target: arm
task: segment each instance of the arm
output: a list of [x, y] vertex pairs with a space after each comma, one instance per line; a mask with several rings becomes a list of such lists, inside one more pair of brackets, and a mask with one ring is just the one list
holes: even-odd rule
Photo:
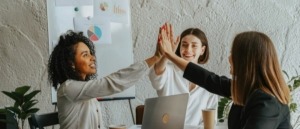
[[160, 48], [159, 49], [159, 44], [157, 44], [155, 54], [151, 57], [145, 60], [148, 66], [149, 67], [150, 67], [162, 59], [162, 52]]
[[216, 94], [230, 98], [231, 94], [231, 79], [228, 78], [224, 76], [219, 76], [205, 69], [200, 66], [190, 62], [190, 64], [189, 62], [185, 68], [185, 69], [183, 77], [194, 83], [215, 94]]
[[182, 58], [178, 57], [174, 52], [165, 52], [165, 56], [176, 65], [182, 70], [185, 71], [185, 69], [187, 66], [189, 62], [187, 61]]
[[143, 77], [148, 73], [149, 69], [148, 65], [145, 61], [143, 62], [139, 62], [132, 65], [126, 68], [122, 69], [107, 76], [99, 79], [87, 81], [82, 81], [68, 80], [62, 84], [66, 86], [62, 86], [63, 94], [67, 96], [70, 100], [75, 101], [88, 99], [98, 97], [107, 96], [116, 93], [118, 93], [132, 86]]
[[166, 84], [169, 79], [171, 79], [172, 75], [170, 75], [170, 71], [171, 73], [173, 68], [170, 67], [170, 64], [166, 64], [164, 67], [164, 69], [161, 73], [161, 74], [158, 75], [156, 72], [155, 68], [156, 64], [155, 63], [154, 67], [150, 68], [150, 71], [148, 76], [152, 86], [155, 90], [161, 90], [168, 85]]
[[[167, 61], [167, 59], [164, 55], [154, 66], [154, 68], [156, 75], [161, 75], [164, 71], [166, 67]], [[166, 22], [165, 25], [161, 28], [160, 26], [159, 30], [159, 34], [158, 36], [157, 43], [158, 45], [161, 39], [161, 32], [162, 28], [166, 28], [167, 26], [167, 31], [172, 31], [172, 26], [168, 26]], [[172, 38], [174, 37], [169, 36], [169, 38], [173, 39]], [[156, 46], [159, 47], [159, 45]], [[159, 48], [156, 49], [159, 50]], [[172, 34], [171, 32], [170, 34]]]
[[148, 67], [150, 67], [154, 65], [155, 63], [161, 59], [161, 56], [159, 55], [155, 55], [145, 60], [146, 64], [147, 62]]
[[[166, 80], [168, 79], [168, 75], [166, 73], [166, 67], [168, 60], [164, 55], [154, 66], [150, 71], [149, 76], [149, 78], [152, 84], [153, 88], [157, 90], [161, 90], [165, 85]], [[158, 36], [157, 43], [158, 44], [160, 44], [159, 43], [161, 39], [161, 30], [166, 28], [167, 32], [172, 32], [172, 26], [165, 23], [165, 25], [159, 28], [159, 32]], [[173, 35], [171, 35], [173, 33], [169, 33], [170, 35], [168, 37], [172, 39], [173, 39]], [[157, 50], [159, 50], [158, 46], [160, 45], [157, 45]], [[177, 48], [173, 48], [173, 51], [177, 50], [175, 49]]]
[[132, 86], [149, 72], [149, 68], [153, 66], [161, 57], [161, 55], [158, 49], [157, 49], [154, 55], [143, 62], [137, 63], [135, 63], [128, 67], [120, 70], [100, 79], [87, 81], [74, 81], [76, 80], [69, 81], [67, 80], [64, 85], [63, 93], [70, 99], [74, 101], [79, 100], [89, 99], [92, 98], [105, 96], [120, 92]]
[[165, 70], [167, 62], [167, 58], [166, 57], [162, 57], [154, 66], [154, 68], [156, 75], [161, 75]]

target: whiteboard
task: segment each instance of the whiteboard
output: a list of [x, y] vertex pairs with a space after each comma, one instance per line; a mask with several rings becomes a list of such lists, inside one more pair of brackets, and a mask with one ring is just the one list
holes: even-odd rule
[[[133, 63], [133, 50], [132, 46], [131, 30], [130, 11], [128, 8], [128, 21], [125, 23], [121, 23], [109, 21], [111, 34], [111, 43], [107, 44], [95, 44], [97, 61], [97, 69], [98, 79], [105, 76], [122, 68], [127, 67]], [[56, 6], [55, 0], [47, 0], [48, 27], [49, 45], [49, 53], [51, 53], [58, 40], [60, 35], [64, 33], [68, 30], [74, 30], [74, 25], [73, 18], [76, 17], [93, 18], [93, 5], [75, 6]], [[135, 88], [134, 86], [120, 93], [109, 96], [106, 96], [99, 99], [102, 100], [127, 99], [135, 97]], [[51, 91], [52, 103], [57, 103], [56, 93], [55, 89], [52, 87]], [[129, 8], [129, 0], [127, 0]], [[79, 11], [75, 11], [75, 9], [79, 9]], [[105, 17], [101, 18], [105, 20]]]

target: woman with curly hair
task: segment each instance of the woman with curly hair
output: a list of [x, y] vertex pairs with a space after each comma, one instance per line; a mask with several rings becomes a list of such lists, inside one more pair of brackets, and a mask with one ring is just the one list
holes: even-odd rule
[[136, 82], [149, 72], [149, 68], [160, 59], [160, 55], [158, 51], [151, 57], [144, 61], [135, 63], [128, 67], [120, 70], [105, 77], [96, 80], [96, 64], [95, 49], [93, 43], [88, 38], [84, 36], [82, 32], [75, 32], [70, 30], [60, 36], [58, 44], [54, 49], [49, 59], [48, 70], [50, 82], [57, 91], [57, 102], [60, 128], [65, 129], [92, 129], [103, 128], [100, 105], [96, 98], [105, 96], [120, 92], [132, 86]]

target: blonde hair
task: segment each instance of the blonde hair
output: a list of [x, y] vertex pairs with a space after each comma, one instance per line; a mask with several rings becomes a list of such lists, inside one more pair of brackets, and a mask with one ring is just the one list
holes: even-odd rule
[[290, 100], [290, 92], [288, 87], [283, 77], [274, 45], [269, 37], [263, 33], [251, 31], [252, 32], [244, 32], [237, 35], [234, 40], [231, 50], [233, 73], [233, 77], [231, 89], [232, 97], [234, 103], [238, 105], [245, 105], [247, 98], [254, 90], [259, 89], [275, 97], [283, 104], [288, 104]]

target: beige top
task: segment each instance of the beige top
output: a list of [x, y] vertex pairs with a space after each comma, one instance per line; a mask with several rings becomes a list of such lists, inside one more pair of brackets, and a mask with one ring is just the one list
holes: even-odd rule
[[149, 68], [145, 61], [137, 63], [133, 64], [129, 67], [118, 71], [100, 79], [93, 80], [87, 81], [78, 81], [70, 79], [61, 84], [57, 91], [57, 102], [59, 119], [60, 127], [62, 129], [97, 129], [99, 128], [104, 129], [102, 120], [100, 104], [95, 97], [101, 97], [109, 95], [120, 92], [132, 86], [149, 72]]

